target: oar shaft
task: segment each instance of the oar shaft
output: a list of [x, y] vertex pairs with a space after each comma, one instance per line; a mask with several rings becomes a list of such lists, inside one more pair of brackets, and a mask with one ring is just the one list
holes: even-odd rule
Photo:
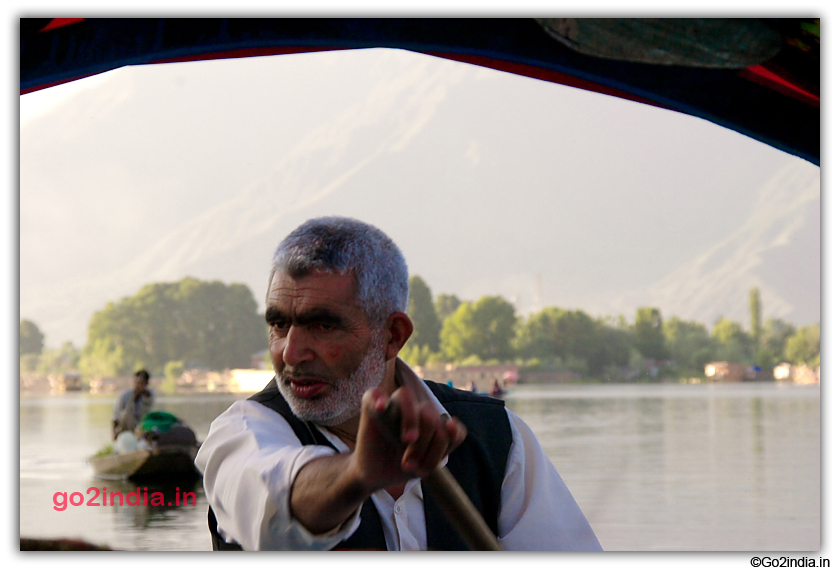
[[427, 487], [441, 507], [450, 523], [460, 534], [472, 551], [499, 551], [503, 550], [496, 537], [488, 527], [484, 520], [448, 469], [444, 466], [440, 466], [424, 479]]
[[[429, 492], [440, 506], [450, 523], [459, 533], [471, 550], [482, 551], [499, 551], [503, 550], [497, 539], [460, 485], [445, 466], [439, 466], [433, 472], [423, 479]], [[401, 422], [399, 409], [395, 403], [390, 401], [388, 407], [378, 419], [393, 437], [396, 442], [400, 441], [399, 437]]]

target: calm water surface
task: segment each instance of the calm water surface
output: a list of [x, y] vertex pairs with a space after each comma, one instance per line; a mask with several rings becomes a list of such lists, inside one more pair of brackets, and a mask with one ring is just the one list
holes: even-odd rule
[[[581, 506], [606, 550], [814, 551], [820, 549], [820, 387], [766, 383], [735, 385], [576, 385], [516, 387], [506, 398], [507, 405], [529, 423]], [[207, 504], [200, 483], [194, 487], [197, 506], [69, 506], [61, 512], [54, 508], [54, 494], [79, 492], [91, 499], [90, 486], [128, 494], [136, 485], [95, 479], [85, 459], [109, 441], [110, 414], [114, 396], [69, 394], [20, 398], [20, 534], [27, 537], [73, 537], [126, 550], [210, 550], [206, 521]], [[200, 440], [206, 436], [211, 421], [240, 396], [203, 394], [186, 396], [160, 396], [157, 407], [179, 416], [193, 426]], [[170, 503], [174, 489], [150, 487], [147, 492], [162, 492]]]

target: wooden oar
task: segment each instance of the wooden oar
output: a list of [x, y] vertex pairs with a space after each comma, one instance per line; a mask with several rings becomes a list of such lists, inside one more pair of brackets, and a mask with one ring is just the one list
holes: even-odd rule
[[[459, 533], [471, 550], [480, 551], [499, 551], [503, 550], [497, 539], [471, 501], [449, 470], [444, 466], [439, 466], [433, 472], [423, 479], [428, 489], [440, 505], [450, 523]], [[389, 402], [388, 407], [377, 419], [389, 434], [391, 434], [396, 442], [400, 442], [401, 414], [395, 402]]]

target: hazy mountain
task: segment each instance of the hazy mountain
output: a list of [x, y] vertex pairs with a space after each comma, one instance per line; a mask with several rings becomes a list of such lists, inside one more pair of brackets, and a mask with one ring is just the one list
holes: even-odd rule
[[623, 297], [614, 306], [619, 312], [643, 305], [659, 306], [665, 313], [710, 323], [722, 316], [745, 323], [749, 322], [748, 289], [758, 287], [761, 293], [764, 314], [782, 317], [798, 322], [812, 323], [820, 321], [820, 183], [818, 170], [804, 169], [798, 164], [792, 163], [764, 186], [753, 212], [739, 228], [712, 245], [709, 249], [646, 288]]
[[551, 84], [403, 52], [367, 51], [119, 69], [106, 81], [21, 127], [20, 316], [37, 322], [53, 346], [68, 338], [82, 345], [91, 313], [153, 281], [171, 281], [186, 276], [247, 283], [261, 302], [271, 253], [281, 237], [308, 217], [329, 214], [353, 215], [382, 227], [404, 249], [411, 272], [421, 275], [433, 290], [472, 299], [484, 294], [504, 294], [524, 313], [544, 305], [581, 308], [593, 314], [633, 314], [639, 305], [659, 306], [665, 314], [709, 322], [722, 315], [746, 322], [748, 289], [761, 286], [766, 314], [804, 324], [820, 319], [819, 169], [734, 133], [696, 119]]

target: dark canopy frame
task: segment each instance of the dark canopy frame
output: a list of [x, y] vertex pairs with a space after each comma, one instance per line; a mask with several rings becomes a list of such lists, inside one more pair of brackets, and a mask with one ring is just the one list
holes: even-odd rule
[[20, 94], [24, 94], [124, 66], [334, 50], [382, 47], [407, 50], [487, 67], [645, 103], [705, 119], [820, 165], [819, 19], [704, 20], [700, 19], [619, 19], [605, 20], [502, 18], [297, 18], [241, 19], [190, 18], [44, 19], [20, 19]]

